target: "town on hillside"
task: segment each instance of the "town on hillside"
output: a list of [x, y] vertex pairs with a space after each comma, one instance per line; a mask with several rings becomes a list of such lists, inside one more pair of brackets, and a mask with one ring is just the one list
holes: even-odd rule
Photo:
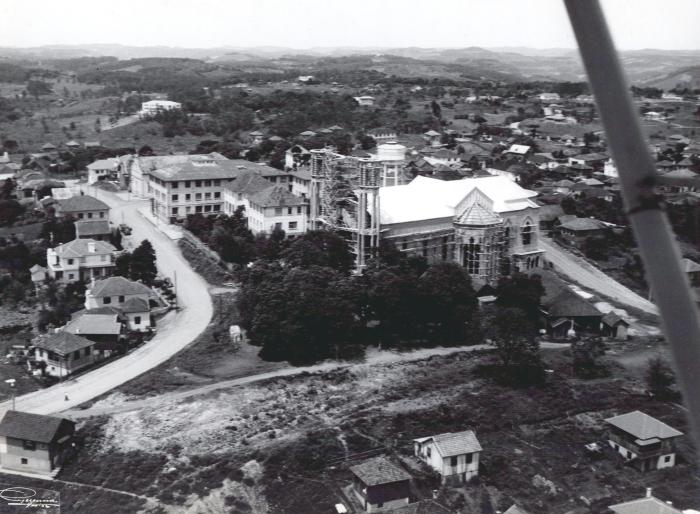
[[[700, 477], [689, 414], [625, 203], [620, 176], [592, 89], [576, 55], [560, 51], [413, 48], [297, 51], [163, 48], [68, 47], [0, 48], [0, 513], [41, 508], [41, 512], [323, 514], [689, 514], [700, 512]], [[621, 52], [647, 151], [655, 163], [654, 199], [663, 205], [693, 300], [700, 305], [700, 51]]]

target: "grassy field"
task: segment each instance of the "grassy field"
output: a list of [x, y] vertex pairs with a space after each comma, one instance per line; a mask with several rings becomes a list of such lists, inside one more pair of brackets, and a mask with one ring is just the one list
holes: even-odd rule
[[[377, 448], [408, 468], [416, 479], [415, 494], [427, 494], [434, 485], [430, 473], [412, 458], [412, 438], [443, 432], [474, 428], [484, 449], [479, 480], [460, 488], [441, 488], [439, 499], [460, 514], [505, 510], [514, 500], [534, 513], [601, 513], [608, 504], [643, 496], [645, 486], [653, 487], [656, 495], [682, 508], [700, 508], [700, 486], [691, 446], [683, 438], [676, 468], [641, 474], [606, 451], [602, 456], [588, 455], [583, 444], [604, 440], [604, 418], [638, 408], [686, 431], [685, 417], [681, 407], [649, 398], [640, 379], [648, 359], [660, 351], [645, 341], [621, 346], [607, 360], [611, 376], [587, 381], [572, 377], [569, 351], [551, 350], [543, 352], [550, 379], [540, 388], [510, 388], [492, 381], [487, 372], [495, 357], [489, 353], [460, 354], [407, 363], [369, 366], [361, 364], [339, 371], [277, 379], [179, 401], [167, 400], [150, 404], [149, 408], [88, 421], [80, 428], [80, 454], [58, 477], [63, 480], [108, 487], [152, 498], [165, 509], [219, 508], [233, 512], [276, 513], [327, 513], [337, 501], [345, 501], [340, 489], [349, 483], [348, 465], [358, 462], [357, 453]], [[155, 379], [150, 386], [159, 391], [169, 388]]]

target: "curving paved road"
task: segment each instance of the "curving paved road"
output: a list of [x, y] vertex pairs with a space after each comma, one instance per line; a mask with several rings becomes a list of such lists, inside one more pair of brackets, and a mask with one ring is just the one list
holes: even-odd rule
[[622, 304], [633, 307], [651, 314], [659, 314], [656, 306], [633, 291], [618, 282], [581, 258], [569, 252], [550, 240], [541, 237], [539, 241], [541, 247], [546, 251], [545, 258], [554, 265], [555, 270], [571, 279], [578, 284], [612, 299]]
[[[58, 412], [75, 407], [109, 391], [162, 363], [187, 346], [206, 328], [213, 314], [213, 308], [207, 285], [203, 278], [192, 270], [173, 241], [158, 230], [137, 212], [147, 204], [143, 201], [125, 201], [110, 193], [101, 191], [96, 195], [111, 206], [110, 217], [115, 224], [126, 222], [133, 230], [131, 238], [136, 245], [143, 239], [149, 239], [156, 252], [159, 271], [172, 279], [176, 272], [179, 305], [183, 308], [176, 312], [171, 312], [159, 320], [157, 333], [150, 341], [123, 357], [75, 378], [67, 380], [52, 387], [17, 397], [16, 402], [17, 410], [46, 414]], [[0, 403], [0, 417], [12, 406], [11, 401]]]

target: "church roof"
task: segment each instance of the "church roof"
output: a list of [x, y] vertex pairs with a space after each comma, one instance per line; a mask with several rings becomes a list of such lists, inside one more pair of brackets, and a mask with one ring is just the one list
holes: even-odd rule
[[455, 209], [460, 202], [476, 188], [492, 202], [492, 211], [497, 214], [531, 208], [538, 208], [537, 204], [532, 200], [538, 193], [523, 188], [506, 177], [489, 175], [485, 177], [465, 178], [460, 180], [444, 181], [419, 175], [408, 184], [380, 188], [381, 223], [385, 225], [432, 219], [451, 218], [455, 217]]
[[475, 225], [480, 226], [500, 224], [503, 220], [500, 216], [484, 207], [478, 203], [474, 203], [457, 219], [457, 223], [465, 225]]

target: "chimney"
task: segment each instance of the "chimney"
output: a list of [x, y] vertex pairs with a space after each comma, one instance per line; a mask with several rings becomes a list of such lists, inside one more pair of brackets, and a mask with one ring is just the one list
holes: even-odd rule
[[646, 490], [646, 496], [647, 498], [651, 498], [652, 496], [652, 489], [651, 487], [647, 487]]
[[95, 253], [96, 251], [96, 244], [94, 241], [90, 241], [87, 245], [89, 254], [90, 253]]

